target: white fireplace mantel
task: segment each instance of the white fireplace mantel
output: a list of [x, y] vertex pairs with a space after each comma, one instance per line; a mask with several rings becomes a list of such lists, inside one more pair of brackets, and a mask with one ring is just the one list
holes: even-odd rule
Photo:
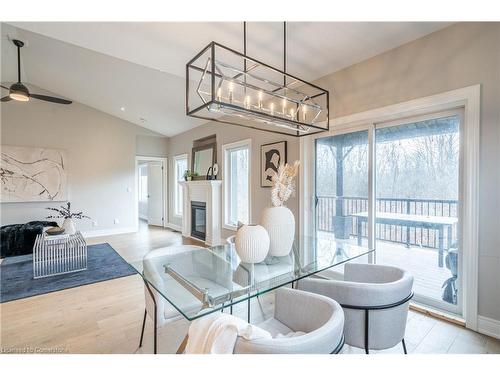
[[186, 237], [191, 237], [191, 201], [204, 202], [206, 205], [206, 236], [205, 243], [209, 246], [216, 246], [221, 244], [221, 225], [222, 203], [222, 180], [198, 180], [196, 181], [183, 181], [179, 182], [183, 189], [183, 206], [182, 229], [182, 235]]

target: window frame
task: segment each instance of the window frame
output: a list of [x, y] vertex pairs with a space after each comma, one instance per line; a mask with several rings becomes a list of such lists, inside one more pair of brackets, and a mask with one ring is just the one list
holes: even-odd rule
[[222, 151], [223, 159], [222, 168], [223, 190], [222, 192], [223, 196], [223, 216], [222, 225], [224, 229], [235, 231], [237, 230], [237, 226], [230, 223], [229, 220], [229, 213], [231, 208], [230, 203], [230, 195], [231, 173], [228, 171], [231, 164], [229, 160], [230, 151], [247, 148], [248, 150], [248, 223], [252, 222], [251, 202], [252, 200], [251, 196], [252, 164], [252, 139], [246, 139], [238, 141], [222, 145]]
[[[479, 141], [481, 85], [478, 84], [382, 107], [337, 118], [331, 121], [331, 131], [302, 138], [300, 144], [300, 154], [302, 164], [300, 170], [300, 198], [299, 202], [300, 222], [300, 235], [314, 235], [315, 223], [315, 208], [314, 193], [315, 189], [314, 154], [314, 139], [358, 130], [369, 129], [369, 141], [371, 145], [374, 134], [374, 127], [379, 124], [400, 119], [461, 108], [464, 112], [461, 128], [461, 140], [462, 144], [460, 193], [459, 193], [461, 225], [462, 270], [463, 276], [462, 286], [463, 290], [463, 316], [467, 328], [477, 331], [482, 329], [479, 324], [482, 317], [478, 315], [478, 292], [479, 234], [478, 228], [479, 214], [479, 156], [480, 146]], [[369, 195], [370, 216], [374, 218], [374, 209], [375, 189], [370, 188]], [[373, 238], [374, 224], [374, 219], [368, 221], [369, 239]], [[369, 151], [373, 161], [374, 146]], [[375, 186], [373, 181], [369, 181], [371, 187]], [[374, 167], [371, 162], [369, 167], [372, 171]], [[371, 171], [369, 179], [374, 177]], [[368, 245], [373, 248], [373, 243]]]
[[[181, 218], [184, 214], [183, 209], [183, 201], [178, 202], [179, 198], [179, 188], [182, 192], [182, 187], [179, 183], [181, 177], [177, 175], [177, 165], [178, 161], [182, 160], [186, 160], [187, 168], [185, 169], [189, 169], [189, 155], [186, 153], [174, 156], [173, 161], [174, 182], [173, 197], [173, 216], [177, 218]], [[180, 213], [176, 210], [178, 209], [177, 204], [181, 209]]]

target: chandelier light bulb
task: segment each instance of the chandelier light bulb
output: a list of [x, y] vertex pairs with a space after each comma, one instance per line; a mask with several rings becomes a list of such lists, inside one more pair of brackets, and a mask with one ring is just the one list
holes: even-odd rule
[[270, 111], [272, 117], [274, 114], [274, 103], [271, 103], [270, 106]]
[[250, 109], [251, 105], [250, 98], [251, 97], [247, 95], [245, 99], [245, 107], [248, 109]]
[[303, 105], [305, 106], [302, 106], [302, 112], [303, 122], [306, 122], [307, 106]]
[[259, 91], [259, 100], [258, 105], [261, 110], [262, 107], [262, 99], [263, 95], [262, 91]]

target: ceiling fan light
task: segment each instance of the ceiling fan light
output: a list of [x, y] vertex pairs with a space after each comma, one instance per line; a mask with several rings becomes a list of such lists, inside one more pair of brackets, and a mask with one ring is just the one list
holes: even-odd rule
[[9, 97], [14, 100], [19, 101], [25, 102], [29, 101], [30, 98], [29, 97], [25, 92], [21, 91], [12, 91], [9, 93]]

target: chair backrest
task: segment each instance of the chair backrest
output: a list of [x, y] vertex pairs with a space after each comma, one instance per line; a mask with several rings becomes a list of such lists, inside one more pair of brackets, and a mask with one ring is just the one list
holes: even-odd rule
[[[368, 334], [369, 349], [384, 349], [392, 347], [399, 343], [404, 337], [409, 305], [409, 301], [395, 307], [380, 309], [380, 307], [397, 303], [405, 300], [412, 293], [413, 277], [405, 271], [396, 267], [380, 265], [348, 263], [345, 268], [343, 287], [347, 289], [344, 300], [339, 302], [343, 305], [366, 306], [375, 308], [368, 311], [368, 323], [369, 327]], [[363, 349], [365, 345], [365, 310], [344, 308], [345, 318], [346, 343]]]
[[[165, 286], [165, 283], [172, 279], [172, 277], [166, 274], [163, 267], [164, 263], [156, 261], [160, 258], [167, 256], [176, 256], [204, 248], [192, 245], [180, 245], [176, 246], [166, 247], [152, 250], [145, 255], [143, 259], [143, 271], [146, 278], [152, 282], [155, 287], [149, 285], [149, 291], [147, 286], [144, 287], [146, 309], [151, 318], [154, 318], [154, 306], [156, 301], [157, 315], [157, 322], [159, 327], [166, 322], [165, 314], [165, 309], [169, 307], [168, 303], [165, 299], [154, 287], [161, 288]], [[186, 256], [186, 262], [188, 262], [190, 258]]]
[[304, 334], [296, 336], [268, 339], [262, 339], [250, 341], [238, 339], [235, 346], [234, 353], [239, 354], [282, 354], [307, 353], [324, 354], [331, 353], [342, 341], [344, 322], [344, 314], [339, 304], [331, 299], [323, 296], [303, 291], [285, 288], [276, 290], [275, 313], [274, 318], [295, 332], [303, 332]]

